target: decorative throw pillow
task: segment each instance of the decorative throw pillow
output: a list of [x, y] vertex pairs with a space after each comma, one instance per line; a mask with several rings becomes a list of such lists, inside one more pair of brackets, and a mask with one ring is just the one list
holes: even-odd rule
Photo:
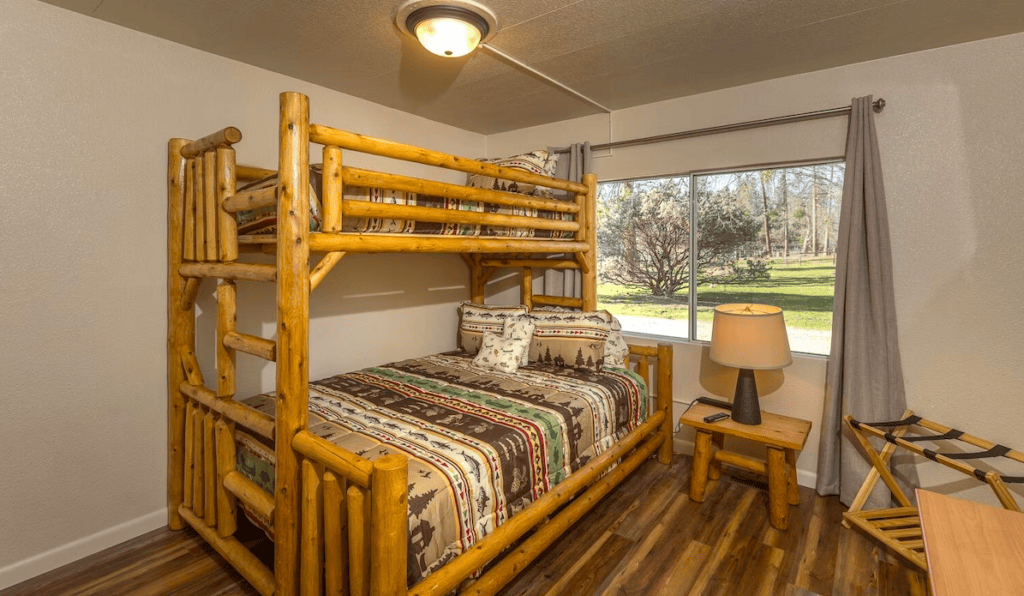
[[[502, 338], [523, 339], [529, 344], [532, 338], [535, 328], [535, 324], [532, 318], [528, 315], [505, 317]], [[519, 366], [524, 366], [528, 365], [529, 359], [529, 349], [523, 351]]]
[[[549, 177], [553, 177], [557, 160], [557, 156], [545, 150], [537, 150], [531, 152], [505, 158], [485, 159], [480, 160], [497, 166], [520, 170]], [[538, 196], [551, 197], [551, 190], [545, 187], [540, 187], [532, 184], [520, 183], [486, 176], [478, 174], [469, 174], [466, 186], [527, 194]]]
[[[239, 235], [275, 234], [277, 226], [277, 205], [270, 206], [236, 213]], [[310, 166], [309, 203], [309, 221], [310, 231], [316, 231], [320, 229], [321, 222], [320, 207], [320, 193], [322, 185], [322, 173], [319, 166]], [[265, 178], [247, 184], [239, 188], [238, 192], [258, 190], [278, 185], [278, 175], [274, 174]]]
[[[621, 367], [625, 364], [625, 360], [629, 353], [629, 347], [622, 333], [622, 328], [621, 323], [613, 314], [609, 313], [611, 319], [610, 332], [605, 347], [605, 363], [611, 366]], [[557, 306], [539, 307], [533, 311], [566, 312], [580, 312], [573, 309]]]
[[459, 308], [460, 320], [458, 334], [458, 346], [464, 351], [470, 354], [476, 354], [480, 348], [484, 333], [490, 332], [500, 336], [504, 329], [504, 320], [508, 317], [513, 317], [527, 314], [527, 308], [521, 305], [515, 306], [486, 306], [466, 301], [462, 303]]
[[504, 338], [488, 332], [483, 335], [481, 347], [473, 361], [474, 365], [482, 368], [500, 371], [506, 373], [512, 373], [516, 371], [524, 354], [528, 352], [530, 340], [526, 337], [514, 337]]
[[611, 315], [611, 324], [609, 336], [605, 348], [605, 358], [606, 362], [613, 366], [620, 367], [624, 366], [625, 360], [629, 354], [629, 347], [623, 335], [620, 321], [613, 315]]
[[598, 371], [602, 368], [605, 356], [605, 345], [610, 333], [611, 323], [611, 315], [606, 311], [581, 312], [575, 311], [535, 311], [530, 315], [536, 325], [530, 347], [529, 360], [550, 363], [560, 366]]

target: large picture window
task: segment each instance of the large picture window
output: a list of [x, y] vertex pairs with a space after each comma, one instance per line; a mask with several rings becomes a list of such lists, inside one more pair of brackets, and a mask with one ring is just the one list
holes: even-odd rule
[[835, 272], [835, 249], [844, 170], [842, 161], [796, 166], [606, 182], [598, 186], [598, 303], [619, 317], [626, 331], [685, 339], [710, 340], [713, 306], [731, 302], [760, 302], [783, 308], [793, 351], [822, 355], [829, 353]]

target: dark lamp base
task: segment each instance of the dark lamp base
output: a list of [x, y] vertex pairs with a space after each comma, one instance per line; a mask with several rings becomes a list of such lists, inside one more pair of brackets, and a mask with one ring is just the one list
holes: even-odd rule
[[755, 379], [753, 370], [740, 368], [738, 376], [731, 417], [736, 422], [748, 425], [759, 425], [762, 421]]

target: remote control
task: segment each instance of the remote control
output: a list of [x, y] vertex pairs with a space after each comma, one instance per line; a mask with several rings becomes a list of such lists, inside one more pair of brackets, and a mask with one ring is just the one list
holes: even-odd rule
[[729, 417], [729, 414], [722, 412], [703, 417], [703, 421], [706, 423], [712, 423]]

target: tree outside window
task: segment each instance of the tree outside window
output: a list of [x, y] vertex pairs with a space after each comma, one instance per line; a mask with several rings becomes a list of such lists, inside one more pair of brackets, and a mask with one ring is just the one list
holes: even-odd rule
[[[627, 331], [682, 338], [690, 337], [690, 318], [696, 318], [696, 339], [709, 340], [713, 306], [727, 302], [764, 302], [784, 308], [793, 350], [827, 355], [829, 349], [834, 283], [834, 253], [844, 166], [841, 162], [804, 166], [608, 182], [598, 185], [598, 298], [601, 306], [618, 315]], [[692, 289], [696, 310], [690, 313], [690, 267], [695, 269], [696, 286]], [[691, 230], [696, 232], [696, 242], [691, 245]]]

